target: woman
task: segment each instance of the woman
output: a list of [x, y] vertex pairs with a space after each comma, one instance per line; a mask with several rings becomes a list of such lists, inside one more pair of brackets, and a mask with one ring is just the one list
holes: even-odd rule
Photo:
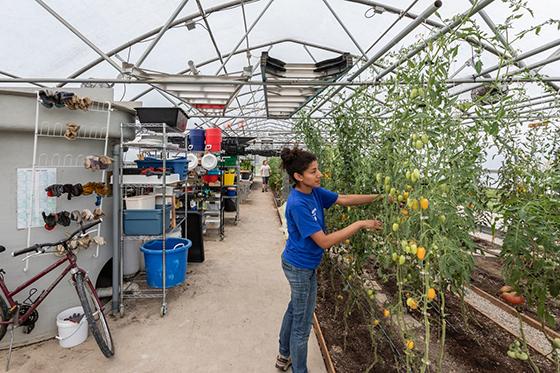
[[327, 234], [324, 221], [324, 209], [336, 204], [344, 206], [355, 206], [369, 204], [384, 197], [377, 195], [341, 195], [320, 187], [321, 172], [319, 170], [316, 155], [297, 148], [292, 149], [284, 148], [281, 153], [282, 166], [287, 172], [294, 186], [289, 195], [286, 207], [286, 217], [289, 236], [282, 257], [282, 267], [291, 287], [291, 299], [284, 315], [279, 338], [279, 352], [276, 363], [276, 368], [286, 371], [292, 365], [293, 373], [307, 373], [307, 345], [312, 323], [312, 316], [315, 308], [317, 286], [316, 271], [321, 261], [324, 251], [356, 234], [360, 229], [381, 229], [382, 223], [377, 220], [365, 220], [357, 221], [340, 230]]
[[268, 191], [268, 182], [270, 175], [270, 167], [267, 160], [264, 160], [261, 167], [262, 185], [262, 192]]

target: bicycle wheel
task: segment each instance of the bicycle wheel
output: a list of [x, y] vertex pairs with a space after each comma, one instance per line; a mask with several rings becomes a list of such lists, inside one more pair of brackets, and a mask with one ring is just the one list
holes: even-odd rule
[[114, 347], [111, 335], [107, 321], [103, 311], [103, 307], [100, 302], [96, 292], [89, 278], [85, 278], [84, 273], [78, 272], [75, 276], [75, 284], [77, 292], [89, 325], [90, 330], [103, 354], [108, 358], [112, 357], [114, 354]]
[[[8, 319], [8, 307], [5, 301], [1, 296], [0, 299], [0, 320], [5, 321], [9, 320]], [[8, 325], [6, 324], [0, 324], [0, 340], [3, 340], [2, 339], [6, 333]]]

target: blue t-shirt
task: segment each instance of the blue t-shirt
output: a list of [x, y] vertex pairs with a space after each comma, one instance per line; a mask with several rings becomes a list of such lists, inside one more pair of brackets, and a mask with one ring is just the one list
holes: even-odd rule
[[324, 250], [318, 245], [313, 240], [310, 236], [315, 233], [321, 230], [326, 231], [324, 219], [324, 209], [332, 206], [338, 198], [338, 194], [323, 188], [320, 187], [312, 189], [312, 193], [308, 194], [301, 192], [294, 188], [289, 194], [286, 206], [286, 217], [289, 236], [284, 251], [282, 255], [284, 260], [296, 267], [308, 269], [314, 269], [318, 267], [321, 261]]

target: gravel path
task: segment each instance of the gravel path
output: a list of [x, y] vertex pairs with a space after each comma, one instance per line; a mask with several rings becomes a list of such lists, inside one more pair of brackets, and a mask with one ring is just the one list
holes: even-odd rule
[[[465, 301], [478, 311], [482, 313], [508, 331], [513, 333], [516, 337], [520, 338], [519, 323], [518, 319], [469, 289], [466, 288]], [[542, 332], [523, 322], [523, 329], [528, 344], [541, 354], [546, 355], [551, 352], [551, 346]]]

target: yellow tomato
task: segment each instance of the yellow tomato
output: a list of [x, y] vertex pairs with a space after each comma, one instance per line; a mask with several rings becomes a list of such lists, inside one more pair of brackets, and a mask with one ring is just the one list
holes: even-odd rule
[[429, 204], [429, 200], [426, 198], [422, 197], [420, 200], [420, 205], [423, 210], [426, 210], [428, 208]]
[[406, 340], [406, 347], [409, 351], [410, 350], [414, 349], [414, 342], [411, 340]]
[[375, 327], [379, 325], [380, 321], [378, 319], [374, 319], [376, 320], [373, 320], [373, 326]]
[[421, 247], [418, 247], [416, 255], [419, 260], [424, 260], [426, 253], [426, 249], [424, 247], [420, 246]]
[[400, 211], [401, 214], [405, 216], [408, 216], [409, 215], [409, 211], [405, 208], [402, 208]]
[[427, 293], [427, 297], [430, 301], [434, 299], [435, 299], [436, 295], [436, 292], [434, 288], [429, 288]]
[[403, 192], [403, 195], [402, 193], [404, 200], [407, 200], [409, 196], [409, 192]]
[[390, 317], [391, 313], [388, 309], [384, 309], [383, 314], [384, 317], [386, 318]]
[[408, 307], [414, 310], [416, 310], [418, 307], [418, 305], [416, 301], [412, 298], [407, 298], [406, 303]]

